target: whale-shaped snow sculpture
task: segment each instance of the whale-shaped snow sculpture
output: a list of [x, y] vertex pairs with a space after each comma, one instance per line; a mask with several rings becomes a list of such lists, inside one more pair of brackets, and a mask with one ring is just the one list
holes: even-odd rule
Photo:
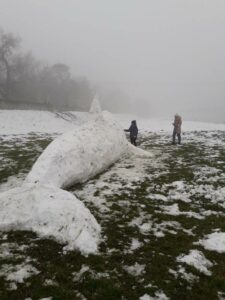
[[144, 155], [152, 155], [140, 149], [138, 149], [129, 144], [123, 131], [109, 112], [104, 112], [96, 115], [92, 121], [77, 127], [73, 130], [62, 135], [55, 139], [44, 151], [36, 161], [22, 186], [0, 194], [0, 229], [32, 230], [42, 237], [52, 237], [61, 243], [66, 244], [65, 250], [79, 249], [83, 254], [96, 253], [100, 237], [100, 233], [101, 229], [95, 218], [82, 202], [73, 195], [63, 189], [76, 183], [83, 182], [106, 169], [120, 158], [122, 154], [130, 150], [137, 154]]

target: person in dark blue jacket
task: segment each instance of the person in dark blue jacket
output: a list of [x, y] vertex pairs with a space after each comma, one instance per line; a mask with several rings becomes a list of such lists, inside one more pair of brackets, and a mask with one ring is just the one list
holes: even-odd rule
[[135, 120], [134, 119], [131, 123], [131, 127], [130, 125], [129, 129], [124, 130], [127, 132], [130, 132], [130, 138], [131, 144], [134, 144], [132, 145], [137, 146], [136, 142], [138, 133], [138, 128]]

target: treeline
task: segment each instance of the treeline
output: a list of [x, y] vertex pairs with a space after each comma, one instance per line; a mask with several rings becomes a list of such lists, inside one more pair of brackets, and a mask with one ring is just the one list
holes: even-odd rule
[[13, 105], [16, 108], [20, 103], [31, 107], [37, 105], [44, 107], [42, 108], [64, 110], [86, 110], [89, 108], [93, 94], [92, 88], [86, 78], [76, 78], [72, 75], [69, 67], [61, 62], [50, 66], [38, 61], [29, 53], [23, 53], [20, 51], [21, 39], [13, 34], [4, 32], [3, 30], [0, 30], [0, 103], [9, 104]]

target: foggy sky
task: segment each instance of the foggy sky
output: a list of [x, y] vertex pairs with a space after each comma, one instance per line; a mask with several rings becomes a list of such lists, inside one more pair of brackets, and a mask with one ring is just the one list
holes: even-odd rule
[[70, 66], [74, 74], [87, 76], [93, 85], [100, 85], [110, 88], [120, 88], [130, 96], [130, 105], [150, 115], [170, 116], [176, 113], [181, 113], [185, 118], [220, 121], [225, 121], [225, 0], [219, 0], [53, 0], [0, 0], [0, 25], [3, 29], [21, 35], [24, 50], [31, 50], [35, 57], [50, 63], [63, 62]]

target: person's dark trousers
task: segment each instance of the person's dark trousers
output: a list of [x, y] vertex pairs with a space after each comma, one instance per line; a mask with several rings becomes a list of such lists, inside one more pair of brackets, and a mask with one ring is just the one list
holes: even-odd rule
[[131, 144], [134, 144], [132, 145], [137, 146], [136, 139], [138, 138], [131, 136], [130, 135], [130, 140]]
[[181, 134], [180, 133], [176, 133], [176, 131], [173, 131], [173, 144], [175, 144], [175, 138], [177, 134], [178, 140], [178, 144], [181, 144]]

